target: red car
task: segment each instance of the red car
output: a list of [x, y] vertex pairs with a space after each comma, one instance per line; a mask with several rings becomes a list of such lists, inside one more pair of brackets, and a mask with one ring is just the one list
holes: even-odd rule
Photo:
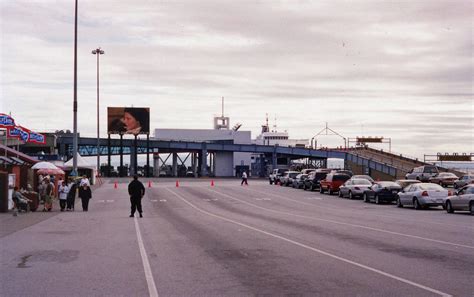
[[328, 191], [329, 195], [331, 195], [335, 192], [338, 192], [340, 186], [350, 179], [350, 176], [345, 174], [337, 173], [329, 173], [326, 177], [326, 178], [320, 181], [320, 193], [325, 193], [323, 192]]

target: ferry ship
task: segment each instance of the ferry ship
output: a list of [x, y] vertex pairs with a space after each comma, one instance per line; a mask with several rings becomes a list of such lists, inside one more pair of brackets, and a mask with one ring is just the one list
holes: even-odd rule
[[262, 127], [261, 134], [257, 136], [253, 142], [258, 145], [276, 145], [288, 147], [301, 147], [303, 148], [309, 146], [309, 139], [290, 139], [287, 131], [282, 132], [278, 132], [276, 128], [276, 123], [273, 127], [273, 130], [270, 130], [268, 119], [267, 115], [265, 124], [260, 127]]

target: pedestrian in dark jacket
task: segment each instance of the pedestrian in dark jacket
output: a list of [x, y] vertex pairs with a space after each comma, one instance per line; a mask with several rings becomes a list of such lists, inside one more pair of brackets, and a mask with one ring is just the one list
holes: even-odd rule
[[83, 211], [88, 211], [89, 200], [92, 198], [91, 190], [89, 186], [86, 184], [83, 185], [83, 186], [79, 188], [79, 197], [82, 201], [82, 205]]
[[67, 202], [66, 211], [74, 211], [74, 208], [76, 195], [78, 183], [77, 182], [73, 182], [71, 185], [71, 187], [67, 196]]
[[133, 179], [128, 186], [128, 192], [130, 196], [131, 208], [131, 212], [130, 217], [134, 217], [134, 215], [137, 208], [140, 216], [141, 217], [143, 217], [142, 213], [142, 209], [141, 200], [145, 193], [145, 188], [143, 184], [138, 180], [138, 176], [134, 175]]

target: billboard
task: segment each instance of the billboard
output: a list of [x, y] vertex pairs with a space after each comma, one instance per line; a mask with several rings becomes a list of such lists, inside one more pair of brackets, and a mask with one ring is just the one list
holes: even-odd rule
[[135, 135], [142, 134], [149, 134], [150, 131], [149, 126], [149, 114], [150, 108], [134, 107], [108, 107], [108, 134], [131, 134]]

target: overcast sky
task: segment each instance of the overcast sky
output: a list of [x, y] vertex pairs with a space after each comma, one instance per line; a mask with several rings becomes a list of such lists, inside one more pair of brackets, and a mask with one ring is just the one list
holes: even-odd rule
[[[101, 133], [106, 136], [106, 106], [151, 107], [151, 128], [212, 128], [212, 117], [221, 113], [221, 97], [225, 96], [225, 114], [231, 118], [231, 125], [243, 123], [241, 130], [251, 130], [253, 138], [258, 135], [268, 112], [271, 126], [276, 116], [278, 130], [288, 130], [292, 138], [311, 138], [328, 124], [330, 128], [347, 137], [366, 136], [382, 136], [392, 139], [392, 151], [418, 157], [439, 152], [473, 152], [473, 1], [462, 0], [388, 1], [222, 1], [80, 0], [78, 35], [78, 128], [82, 136], [94, 136], [96, 132], [96, 58], [90, 51], [100, 46], [106, 53], [100, 57]], [[0, 0], [1, 44], [0, 77], [1, 82], [0, 112], [12, 113], [18, 124], [39, 131], [72, 129], [74, 10], [74, 0]], [[343, 145], [336, 136], [320, 136], [317, 143], [325, 145]]]

